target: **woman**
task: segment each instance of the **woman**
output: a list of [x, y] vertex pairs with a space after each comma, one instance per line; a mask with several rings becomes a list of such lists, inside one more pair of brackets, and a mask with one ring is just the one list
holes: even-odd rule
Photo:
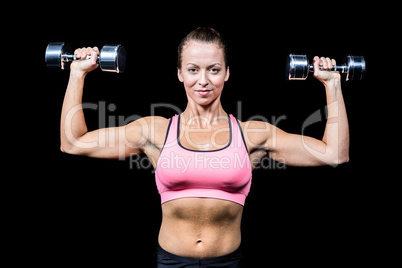
[[340, 82], [340, 73], [325, 71], [335, 65], [335, 59], [314, 57], [314, 77], [325, 85], [328, 108], [328, 119], [322, 140], [294, 134], [289, 134], [266, 122], [255, 121], [241, 122], [226, 113], [221, 104], [220, 98], [225, 82], [229, 80], [230, 72], [226, 57], [226, 46], [218, 32], [210, 28], [198, 28], [186, 36], [179, 45], [177, 74], [179, 79], [183, 84], [187, 95], [188, 103], [184, 112], [169, 119], [155, 116], [145, 117], [121, 127], [104, 129], [88, 132], [82, 108], [82, 99], [84, 80], [87, 74], [98, 67], [95, 59], [99, 51], [97, 47], [77, 49], [74, 53], [79, 59], [91, 54], [91, 60], [73, 61], [62, 110], [61, 121], [61, 150], [67, 153], [102, 158], [119, 158], [145, 152], [156, 170], [156, 184], [161, 196], [163, 217], [158, 240], [157, 257], [158, 267], [194, 267], [238, 267], [240, 256], [238, 251], [241, 241], [240, 228], [243, 206], [251, 184], [251, 171], [267, 153], [270, 158], [294, 166], [315, 166], [348, 162], [349, 144], [349, 134], [348, 123]]

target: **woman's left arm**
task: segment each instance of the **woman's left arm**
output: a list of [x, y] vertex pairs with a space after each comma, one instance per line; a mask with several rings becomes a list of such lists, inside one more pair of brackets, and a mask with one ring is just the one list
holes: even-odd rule
[[325, 130], [322, 141], [311, 137], [300, 135], [287, 133], [276, 127], [269, 124], [263, 128], [268, 129], [266, 137], [263, 142], [260, 138], [260, 144], [259, 148], [264, 147], [271, 159], [293, 166], [306, 166], [335, 165], [347, 162], [349, 161], [349, 129], [347, 115], [344, 101], [341, 89], [340, 76], [339, 72], [320, 71], [319, 67], [321, 66], [325, 69], [330, 69], [337, 62], [328, 58], [320, 57], [322, 58], [314, 57], [314, 77], [323, 83], [326, 90], [328, 115]]

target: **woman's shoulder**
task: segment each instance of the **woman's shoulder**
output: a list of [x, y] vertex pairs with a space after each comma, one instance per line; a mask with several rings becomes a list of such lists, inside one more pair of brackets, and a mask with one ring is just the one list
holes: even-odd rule
[[160, 147], [159, 145], [163, 144], [170, 122], [170, 118], [166, 118], [161, 116], [147, 116], [138, 119], [132, 122], [126, 126], [126, 134], [130, 137], [138, 137], [137, 140], [141, 140], [144, 147], [149, 145], [153, 146]]
[[270, 130], [272, 126], [270, 123], [263, 121], [253, 121], [255, 120], [247, 121], [241, 121], [238, 119], [236, 119], [239, 123], [243, 131], [247, 131], [264, 130], [268, 131]]
[[245, 121], [243, 122], [239, 120], [239, 123], [242, 129], [244, 138], [248, 148], [252, 148], [260, 146], [264, 144], [269, 140], [272, 135], [276, 130], [276, 128], [271, 124], [267, 122], [263, 121]]
[[135, 123], [152, 130], [161, 131], [166, 130], [169, 124], [171, 118], [167, 118], [160, 116], [146, 116], [134, 121]]

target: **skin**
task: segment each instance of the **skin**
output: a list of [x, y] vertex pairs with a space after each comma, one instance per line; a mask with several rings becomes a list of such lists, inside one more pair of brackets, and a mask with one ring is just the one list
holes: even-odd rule
[[[155, 167], [165, 140], [169, 119], [155, 116], [141, 118], [125, 126], [88, 132], [82, 108], [82, 98], [84, 81], [87, 74], [98, 67], [95, 59], [100, 50], [95, 47], [78, 49], [74, 52], [79, 57], [84, 58], [88, 55], [93, 56], [88, 60], [74, 61], [71, 65], [70, 77], [63, 104], [61, 119], [61, 150], [67, 153], [92, 157], [117, 159], [144, 152], [149, 158]], [[251, 161], [254, 167], [267, 153], [272, 159], [294, 166], [314, 166], [345, 163], [349, 159], [349, 132], [347, 116], [340, 83], [340, 74], [336, 72], [320, 71], [319, 66], [328, 69], [337, 63], [334, 59], [314, 57], [314, 77], [323, 83], [326, 91], [328, 110], [328, 118], [323, 138], [319, 139], [288, 133], [266, 122], [254, 121], [240, 122]], [[223, 109], [220, 99], [223, 88], [230, 75], [229, 67], [225, 66], [223, 50], [215, 44], [190, 41], [184, 48], [182, 58], [182, 68], [177, 70], [178, 78], [183, 83], [188, 101], [187, 106], [181, 117], [180, 128], [180, 141], [183, 147], [195, 150], [215, 150], [228, 145], [229, 137], [227, 113]], [[241, 205], [229, 201], [210, 198], [183, 198], [170, 201], [161, 205], [163, 218], [159, 235], [159, 244], [166, 250], [174, 254], [186, 257], [198, 258], [215, 257], [230, 253], [237, 249], [241, 242], [240, 226], [243, 209]], [[107, 142], [100, 147], [101, 140]]]

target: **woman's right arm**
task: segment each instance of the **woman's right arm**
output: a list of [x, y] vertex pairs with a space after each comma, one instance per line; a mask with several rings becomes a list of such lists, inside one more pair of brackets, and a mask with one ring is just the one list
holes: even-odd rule
[[84, 81], [87, 74], [98, 67], [96, 60], [99, 53], [98, 47], [78, 49], [74, 53], [80, 58], [84, 58], [89, 54], [92, 59], [79, 61], [79, 60], [72, 62], [70, 69], [70, 76], [64, 100], [62, 109], [60, 131], [61, 129], [61, 150], [66, 153], [101, 158], [119, 159], [127, 157], [131, 155], [143, 152], [144, 147], [149, 141], [147, 138], [150, 130], [147, 118], [143, 118], [121, 127], [109, 128], [101, 129], [89, 132], [86, 125], [82, 105], [82, 100]]

